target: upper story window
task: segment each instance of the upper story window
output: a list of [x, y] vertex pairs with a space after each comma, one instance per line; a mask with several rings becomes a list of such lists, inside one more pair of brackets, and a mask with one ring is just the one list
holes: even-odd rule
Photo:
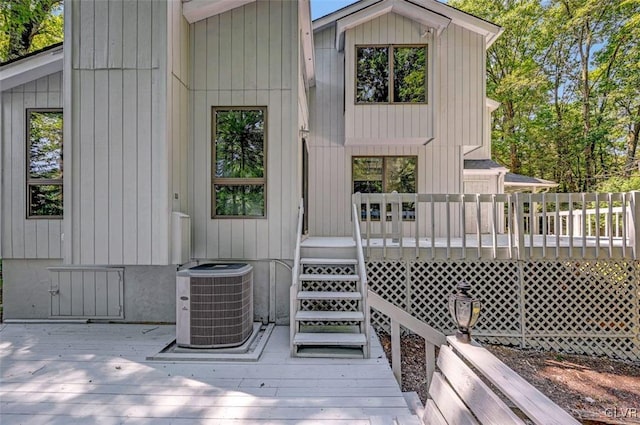
[[266, 217], [266, 211], [266, 107], [214, 107], [212, 123], [213, 142], [212, 151], [212, 218], [235, 217]]
[[377, 45], [375, 46], [356, 46], [356, 90], [355, 97], [356, 103], [427, 103], [426, 77], [427, 73], [427, 45], [414, 46], [410, 45]]
[[63, 212], [63, 115], [62, 109], [27, 109], [27, 116], [27, 200], [27, 218], [62, 218]]

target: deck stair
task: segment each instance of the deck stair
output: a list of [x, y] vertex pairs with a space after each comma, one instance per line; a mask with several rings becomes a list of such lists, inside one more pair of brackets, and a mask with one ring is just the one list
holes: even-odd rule
[[344, 238], [309, 238], [304, 241], [298, 241], [294, 263], [294, 273], [291, 291], [291, 345], [292, 357], [369, 357], [369, 320], [366, 304], [366, 279], [361, 245], [353, 241], [345, 245]]
[[[298, 290], [295, 295], [294, 334], [292, 342], [293, 356], [330, 357], [367, 357], [368, 338], [365, 328], [364, 298], [360, 285], [361, 279], [357, 272], [357, 260], [353, 258], [332, 258], [306, 257], [300, 259], [300, 272], [298, 276]], [[330, 250], [337, 248], [328, 246], [321, 249]]]

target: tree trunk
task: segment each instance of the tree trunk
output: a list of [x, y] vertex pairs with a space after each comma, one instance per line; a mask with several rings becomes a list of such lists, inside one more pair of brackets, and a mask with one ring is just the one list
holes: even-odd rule
[[[637, 167], [635, 159], [638, 145], [638, 141], [640, 134], [640, 121], [636, 121], [631, 125], [628, 133], [626, 139], [626, 146], [627, 148], [625, 165], [623, 173], [624, 177], [630, 177], [632, 171]], [[640, 117], [640, 105], [637, 111], [637, 116]]]

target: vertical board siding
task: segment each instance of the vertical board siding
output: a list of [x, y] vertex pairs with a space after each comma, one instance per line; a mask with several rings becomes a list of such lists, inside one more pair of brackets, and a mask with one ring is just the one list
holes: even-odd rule
[[92, 0], [75, 3], [71, 14], [74, 29], [72, 33], [73, 59], [70, 70], [72, 83], [71, 100], [64, 115], [72, 117], [71, 145], [72, 189], [66, 211], [72, 212], [71, 258], [64, 259], [70, 264], [166, 264], [169, 260], [169, 239], [170, 191], [167, 122], [167, 3], [148, 0]]
[[70, 318], [123, 319], [124, 288], [124, 269], [120, 268], [84, 269], [76, 269], [52, 268], [49, 272], [51, 295], [51, 316], [59, 318]]
[[0, 172], [3, 185], [0, 202], [1, 250], [3, 259], [37, 259], [62, 258], [62, 228], [60, 219], [27, 219], [27, 192], [26, 187], [27, 165], [27, 141], [26, 137], [27, 117], [26, 108], [62, 108], [63, 97], [62, 72], [58, 72], [3, 92], [1, 98], [1, 136], [3, 153], [1, 157]]
[[356, 45], [386, 44], [427, 44], [427, 81], [433, 80], [433, 42], [431, 34], [422, 37], [423, 29], [420, 24], [405, 17], [393, 13], [389, 13], [348, 30], [345, 37], [344, 70], [346, 78], [344, 81], [346, 137], [348, 144], [369, 145], [373, 143], [391, 143], [400, 139], [408, 139], [414, 143], [434, 136], [434, 99], [428, 83], [427, 88], [427, 104], [378, 104], [355, 104], [355, 65]]
[[[193, 257], [200, 259], [292, 259], [300, 185], [297, 167], [300, 147], [299, 131], [298, 82], [293, 78], [299, 78], [299, 53], [297, 3], [288, 1], [271, 0], [257, 2], [228, 11], [191, 25], [191, 55], [194, 64], [190, 74], [192, 84], [190, 94], [191, 121], [190, 184], [189, 209], [193, 225]], [[267, 148], [266, 219], [211, 219], [211, 174], [212, 106], [267, 106]]]
[[483, 145], [483, 125], [485, 110], [485, 43], [483, 37], [459, 26], [451, 25], [443, 32], [438, 42], [435, 75], [437, 79], [434, 84], [438, 85], [440, 107], [436, 118], [439, 122], [436, 143], [452, 145], [477, 146]]
[[[415, 39], [417, 33], [414, 22], [398, 15], [387, 14], [348, 31], [346, 53], [342, 54], [335, 49], [335, 27], [331, 26], [315, 33], [316, 73], [316, 86], [309, 91], [310, 148], [309, 153], [309, 228], [311, 235], [326, 236], [349, 236], [352, 231], [350, 212], [352, 186], [351, 157], [356, 156], [389, 156], [410, 155], [418, 157], [417, 191], [424, 193], [462, 193], [463, 150], [465, 145], [477, 145], [482, 143], [482, 122], [484, 118], [484, 40], [480, 36], [452, 24], [441, 36], [428, 40], [429, 68], [428, 83], [430, 107], [432, 111], [425, 114], [413, 105], [378, 105], [377, 115], [367, 115], [362, 108], [353, 108], [353, 116], [349, 116], [349, 109], [353, 104], [354, 44], [417, 43], [424, 43], [426, 39]], [[436, 139], [427, 145], [402, 145], [401, 139], [425, 132], [434, 132]], [[375, 138], [382, 134], [395, 138], [385, 144], [345, 145], [345, 135], [356, 139]], [[423, 224], [430, 211], [418, 211]], [[444, 233], [445, 223], [439, 223], [435, 234]], [[459, 226], [459, 217], [452, 217], [452, 226]]]

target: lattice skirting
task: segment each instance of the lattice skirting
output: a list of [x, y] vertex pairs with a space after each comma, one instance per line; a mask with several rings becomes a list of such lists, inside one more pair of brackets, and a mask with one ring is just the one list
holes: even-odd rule
[[[521, 346], [521, 347], [635, 360], [640, 360], [639, 286], [640, 262], [624, 260], [591, 260], [587, 261], [537, 260], [519, 261], [515, 260], [477, 261], [431, 261], [396, 260], [392, 261], [368, 261], [367, 266], [369, 289], [423, 321], [447, 334], [454, 333], [454, 325], [449, 317], [447, 300], [458, 282], [464, 279], [472, 284], [472, 293], [482, 300], [482, 315], [474, 331], [474, 337], [481, 342]], [[371, 317], [373, 325], [388, 330], [388, 319], [374, 311]]]

